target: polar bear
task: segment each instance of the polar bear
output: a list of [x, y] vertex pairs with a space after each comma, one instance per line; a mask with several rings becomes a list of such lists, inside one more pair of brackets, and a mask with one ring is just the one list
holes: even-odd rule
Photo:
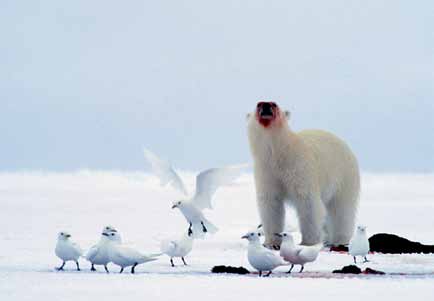
[[360, 186], [360, 177], [357, 159], [345, 142], [332, 134], [321, 130], [305, 130], [297, 133], [291, 130], [288, 124], [289, 112], [283, 112], [276, 103], [262, 101], [257, 104], [255, 112], [248, 115], [248, 136], [250, 147], [254, 162], [254, 172], [258, 210], [265, 234], [265, 245], [272, 248], [279, 248], [281, 241], [275, 233], [281, 233], [284, 229], [285, 215], [285, 204], [292, 206], [296, 211], [299, 225], [302, 236], [302, 244], [311, 245], [323, 242], [328, 245], [347, 245], [354, 231], [356, 214], [357, 210]]

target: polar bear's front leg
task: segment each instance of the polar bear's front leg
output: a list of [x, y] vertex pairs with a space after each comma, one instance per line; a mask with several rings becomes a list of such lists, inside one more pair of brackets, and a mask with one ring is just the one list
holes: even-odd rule
[[278, 249], [280, 248], [281, 240], [275, 233], [283, 232], [284, 228], [285, 216], [285, 212], [284, 203], [282, 199], [275, 194], [260, 194], [257, 198], [257, 202], [259, 213], [263, 227], [265, 235], [265, 241], [264, 245], [269, 248]]
[[318, 195], [316, 198], [315, 196], [309, 198], [299, 199], [294, 202], [298, 217], [300, 229], [302, 236], [302, 245], [314, 245], [322, 242], [323, 238], [322, 231], [325, 215], [325, 208]]

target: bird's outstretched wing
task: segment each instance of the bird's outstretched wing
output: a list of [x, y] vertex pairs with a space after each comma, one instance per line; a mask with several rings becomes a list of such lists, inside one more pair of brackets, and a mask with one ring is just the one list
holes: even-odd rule
[[161, 186], [164, 186], [168, 184], [172, 185], [176, 189], [180, 191], [185, 195], [188, 194], [184, 184], [182, 180], [172, 167], [167, 161], [161, 159], [156, 155], [144, 147], [144, 154], [145, 158], [151, 166], [153, 172], [159, 177]]
[[202, 209], [209, 208], [207, 209], [212, 209], [212, 205], [211, 203], [212, 197], [218, 188], [221, 186], [227, 185], [234, 181], [241, 173], [242, 170], [248, 166], [246, 165], [236, 165], [220, 168], [214, 168], [206, 170], [202, 172], [197, 176], [196, 181], [196, 192], [192, 202], [197, 208]]

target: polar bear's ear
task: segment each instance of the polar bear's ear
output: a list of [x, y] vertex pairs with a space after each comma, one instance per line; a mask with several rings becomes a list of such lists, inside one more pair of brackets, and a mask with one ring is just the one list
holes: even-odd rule
[[284, 111], [285, 117], [289, 120], [290, 119], [290, 115], [291, 115], [289, 111], [285, 110], [287, 111]]

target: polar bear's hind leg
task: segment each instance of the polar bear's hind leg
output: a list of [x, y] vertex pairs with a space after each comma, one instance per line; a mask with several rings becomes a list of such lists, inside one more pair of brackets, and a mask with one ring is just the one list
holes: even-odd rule
[[354, 232], [358, 201], [358, 188], [354, 189], [356, 187], [346, 187], [346, 188], [336, 193], [327, 205], [327, 210], [326, 227], [328, 235], [327, 242], [333, 245], [344, 245], [348, 244]]

